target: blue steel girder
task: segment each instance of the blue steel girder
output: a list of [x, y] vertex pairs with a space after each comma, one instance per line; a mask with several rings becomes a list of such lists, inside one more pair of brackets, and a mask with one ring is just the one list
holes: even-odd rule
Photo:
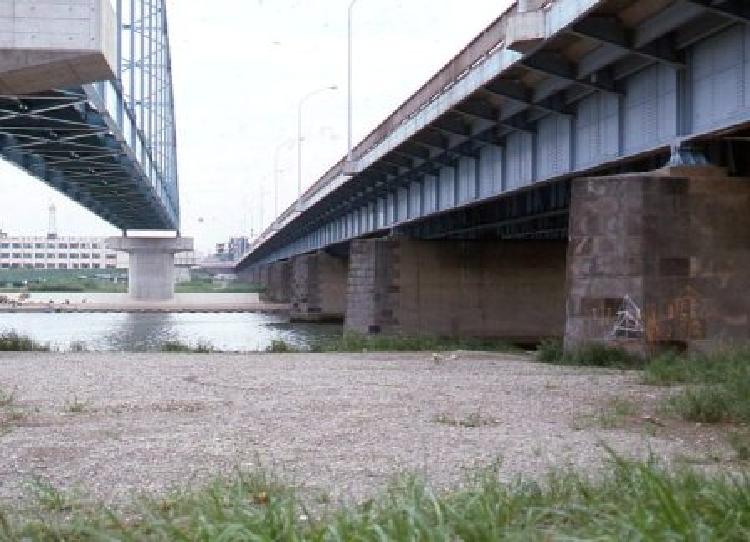
[[[503, 238], [564, 238], [567, 230], [567, 184], [572, 177], [650, 170], [665, 165], [673, 140], [701, 140], [716, 151], [727, 136], [750, 126], [750, 63], [744, 60], [750, 36], [750, 2], [739, 0], [558, 0], [550, 3], [544, 39], [525, 43], [523, 52], [504, 50], [503, 35], [502, 19], [493, 24], [353, 150], [354, 174], [343, 158], [261, 237], [242, 265], [265, 263], [347, 242], [354, 238], [400, 232], [421, 237], [488, 235]], [[717, 57], [727, 76], [727, 92], [721, 84]]]
[[116, 35], [117, 53], [116, 80], [101, 82], [25, 95], [0, 95], [0, 155], [72, 199], [120, 229], [178, 230], [180, 222], [175, 120], [170, 51], [165, 0], [111, 0], [116, 13], [116, 25], [108, 30]]

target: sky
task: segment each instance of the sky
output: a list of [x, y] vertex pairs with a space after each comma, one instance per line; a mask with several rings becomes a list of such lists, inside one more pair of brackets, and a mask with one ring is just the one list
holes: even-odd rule
[[[178, 160], [183, 235], [195, 237], [197, 249], [207, 254], [231, 236], [256, 234], [273, 220], [275, 213], [274, 185], [278, 179], [280, 213], [297, 195], [297, 108], [301, 97], [320, 88], [337, 86], [339, 90], [326, 90], [306, 101], [303, 110], [303, 190], [347, 153], [347, 9], [351, 0], [167, 0], [173, 63], [178, 139]], [[508, 7], [510, 0], [358, 0], [354, 8], [353, 87], [353, 132], [355, 145]], [[49, 204], [54, 203], [57, 209], [57, 230], [60, 235], [117, 235], [117, 230], [78, 205], [5, 162], [0, 162], [0, 229], [15, 235], [46, 234]], [[275, 156], [280, 166], [275, 174]]]

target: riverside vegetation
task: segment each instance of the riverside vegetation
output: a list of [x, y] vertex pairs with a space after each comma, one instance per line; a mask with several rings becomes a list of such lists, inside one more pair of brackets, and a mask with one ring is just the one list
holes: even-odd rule
[[642, 371], [641, 382], [646, 385], [663, 386], [673, 389], [663, 401], [660, 409], [667, 415], [674, 415], [688, 422], [718, 424], [726, 427], [728, 431], [728, 441], [737, 454], [738, 459], [750, 460], [750, 376], [750, 346], [720, 349], [714, 352], [683, 355], [672, 352], [667, 352], [650, 359], [641, 358], [622, 349], [599, 344], [586, 345], [564, 353], [560, 342], [546, 342], [539, 346], [538, 359], [543, 362], [577, 366], [590, 366], [620, 369], [638, 369]]
[[71, 497], [43, 483], [35, 484], [35, 500], [28, 506], [0, 512], [0, 540], [56, 541], [61, 540], [200, 540], [295, 541], [464, 541], [529, 540], [712, 540], [743, 541], [750, 538], [750, 478], [745, 474], [710, 475], [691, 469], [668, 470], [653, 462], [631, 462], [613, 456], [608, 474], [595, 478], [572, 472], [554, 472], [540, 482], [523, 478], [507, 484], [498, 481], [497, 467], [478, 472], [458, 491], [438, 492], [413, 475], [396, 480], [382, 496], [357, 505], [332, 505], [324, 495], [306, 503], [299, 492], [266, 473], [237, 474], [232, 478], [218, 480], [204, 488], [179, 491], [165, 497], [140, 499], [125, 510], [115, 510]]

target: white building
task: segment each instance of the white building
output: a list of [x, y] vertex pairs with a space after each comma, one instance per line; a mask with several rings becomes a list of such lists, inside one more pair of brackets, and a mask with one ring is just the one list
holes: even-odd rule
[[128, 269], [128, 256], [124, 253], [118, 253], [105, 248], [105, 237], [58, 237], [53, 235], [43, 236], [11, 236], [0, 231], [0, 269], [55, 269], [60, 270], [83, 269]]

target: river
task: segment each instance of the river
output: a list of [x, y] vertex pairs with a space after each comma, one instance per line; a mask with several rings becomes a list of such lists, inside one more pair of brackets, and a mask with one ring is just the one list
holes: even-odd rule
[[50, 313], [29, 314], [0, 314], [0, 331], [14, 331], [61, 351], [70, 350], [72, 344], [84, 344], [87, 350], [112, 352], [129, 351], [159, 350], [166, 341], [177, 341], [194, 346], [204, 342], [222, 351], [263, 351], [275, 340], [282, 340], [297, 346], [307, 346], [320, 339], [340, 335], [342, 326], [315, 324], [290, 324], [284, 316], [251, 313], [219, 314], [69, 314]]

